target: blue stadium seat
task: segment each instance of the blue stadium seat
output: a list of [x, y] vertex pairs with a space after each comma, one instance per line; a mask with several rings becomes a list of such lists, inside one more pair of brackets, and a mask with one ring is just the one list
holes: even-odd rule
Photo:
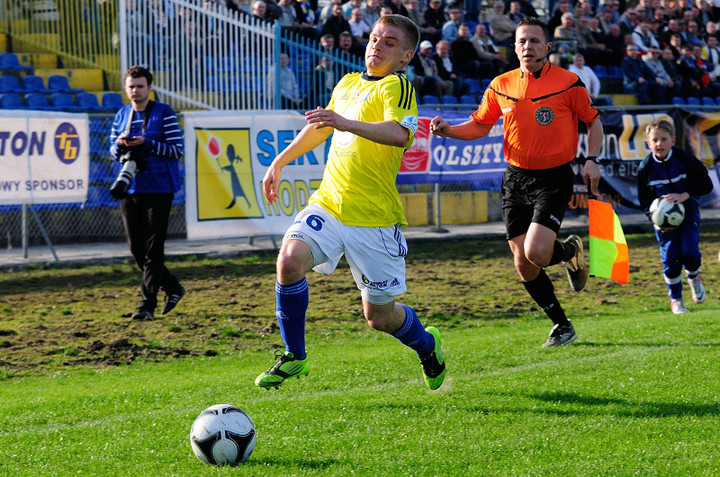
[[608, 78], [617, 79], [621, 79], [623, 78], [623, 74], [621, 68], [618, 66], [610, 66], [607, 68], [608, 74]]
[[481, 87], [483, 92], [487, 89], [492, 81], [492, 78], [485, 78], [481, 80]]
[[440, 99], [438, 96], [434, 95], [423, 95], [421, 99], [422, 99], [422, 104], [440, 104]]
[[115, 178], [110, 175], [107, 168], [105, 164], [101, 163], [91, 160], [89, 163], [89, 179], [91, 183], [95, 183], [110, 184], [114, 182]]
[[68, 93], [62, 93], [59, 92], [51, 94], [50, 99], [51, 105], [64, 111], [69, 112], [77, 112], [82, 110], [82, 108], [76, 105], [74, 101], [72, 96]]
[[78, 88], [74, 88], [70, 87], [69, 82], [67, 77], [63, 75], [50, 75], [48, 78], [48, 88], [54, 93], [79, 93], [84, 91]]
[[0, 95], [0, 109], [15, 109], [24, 110], [28, 108], [23, 104], [22, 98], [16, 93], [4, 93]]
[[96, 95], [91, 93], [83, 92], [85, 93], [78, 93], [75, 98], [78, 106], [79, 107], [88, 112], [98, 112], [104, 109], [99, 103]]
[[592, 67], [592, 68], [599, 80], [600, 79], [604, 79], [608, 77], [608, 72], [605, 66], [601, 65], [596, 65]]
[[675, 105], [683, 106], [687, 104], [687, 103], [684, 98], [676, 96], [674, 97], [672, 97], [672, 104]]
[[48, 93], [52, 92], [47, 88], [45, 86], [44, 81], [42, 77], [35, 75], [27, 75], [22, 78], [23, 85], [27, 92]]
[[124, 102], [120, 93], [110, 92], [105, 92], [102, 96], [102, 105], [106, 110], [115, 112], [124, 106]]
[[465, 85], [467, 85], [467, 89], [469, 94], [480, 94], [484, 92], [484, 88], [482, 88], [480, 81], [476, 79], [472, 78], [468, 78], [464, 80]]
[[701, 101], [697, 98], [691, 96], [686, 99], [687, 105], [692, 105], [697, 106], [701, 105]]
[[207, 84], [206, 86], [209, 91], [222, 92], [226, 90], [225, 81], [223, 77], [219, 75], [209, 75], [207, 78]]
[[714, 98], [705, 96], [701, 98], [701, 101], [702, 105], [707, 106], [716, 106], [716, 103]]
[[458, 104], [458, 98], [453, 95], [442, 95], [440, 99], [442, 104]]
[[461, 95], [460, 100], [460, 104], [469, 105], [477, 105], [478, 103], [474, 95]]
[[54, 111], [58, 110], [58, 108], [52, 106], [49, 102], [46, 94], [34, 92], [32, 93], [27, 93], [25, 96], [25, 103], [29, 109], [33, 110]]
[[27, 93], [28, 91], [24, 86], [20, 84], [20, 81], [18, 77], [10, 75], [2, 75], [0, 78], [0, 93]]
[[32, 71], [34, 69], [33, 66], [21, 65], [17, 56], [15, 53], [5, 52], [7, 53], [0, 53], [0, 70]]

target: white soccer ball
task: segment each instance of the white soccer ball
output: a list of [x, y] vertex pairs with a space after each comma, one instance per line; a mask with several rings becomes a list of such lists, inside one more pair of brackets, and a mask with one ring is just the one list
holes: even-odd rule
[[656, 198], [652, 203], [649, 210], [651, 215], [652, 222], [663, 230], [669, 230], [678, 227], [684, 219], [685, 211], [683, 204], [679, 203], [671, 203], [662, 198]]
[[193, 423], [190, 434], [190, 441], [193, 450], [198, 459], [205, 463], [215, 465], [236, 465], [247, 460], [254, 449], [256, 441], [256, 431], [253, 422], [245, 412], [234, 406], [227, 404], [216, 404], [202, 411]]

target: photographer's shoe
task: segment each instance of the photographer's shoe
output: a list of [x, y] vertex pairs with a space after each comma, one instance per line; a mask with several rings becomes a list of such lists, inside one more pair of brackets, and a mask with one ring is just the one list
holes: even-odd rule
[[163, 315], [173, 310], [177, 306], [178, 302], [182, 299], [186, 292], [186, 291], [181, 285], [179, 293], [169, 294], [165, 295], [164, 305], [161, 311]]
[[154, 316], [153, 311], [148, 309], [141, 306], [136, 311], [132, 316], [132, 320], [139, 320], [144, 321], [153, 320]]

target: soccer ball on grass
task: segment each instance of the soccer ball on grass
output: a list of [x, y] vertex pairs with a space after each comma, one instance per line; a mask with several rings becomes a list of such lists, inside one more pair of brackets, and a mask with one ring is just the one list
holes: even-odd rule
[[656, 198], [652, 203], [649, 210], [652, 222], [661, 229], [666, 231], [671, 230], [679, 226], [684, 219], [685, 211], [683, 204], [679, 203], [672, 203], [662, 198]]
[[253, 422], [245, 412], [229, 404], [216, 404], [202, 411], [193, 423], [190, 434], [190, 442], [195, 455], [204, 463], [216, 465], [236, 465], [247, 460], [254, 449], [256, 441], [256, 432]]

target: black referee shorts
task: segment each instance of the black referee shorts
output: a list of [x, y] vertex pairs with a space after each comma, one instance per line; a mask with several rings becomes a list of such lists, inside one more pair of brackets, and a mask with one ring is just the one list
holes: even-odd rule
[[557, 234], [560, 228], [568, 204], [573, 194], [574, 175], [570, 163], [551, 169], [534, 170], [524, 169], [509, 165], [503, 176], [502, 185], [502, 205], [504, 222], [506, 227], [506, 236], [508, 240], [526, 233], [531, 223], [538, 223], [551, 229]]

